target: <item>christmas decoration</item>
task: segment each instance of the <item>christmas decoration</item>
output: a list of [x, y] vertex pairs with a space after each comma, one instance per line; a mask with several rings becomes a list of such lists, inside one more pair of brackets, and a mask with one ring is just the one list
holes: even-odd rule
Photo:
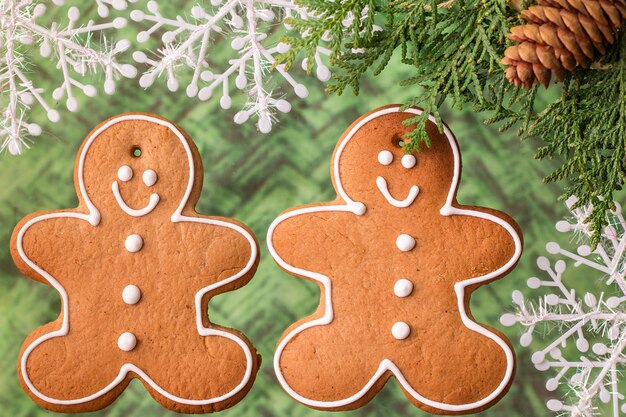
[[[522, 346], [530, 346], [534, 333], [544, 333], [545, 347], [532, 354], [532, 361], [538, 370], [552, 372], [552, 376], [546, 383], [547, 390], [554, 391], [565, 384], [566, 398], [549, 400], [546, 407], [562, 416], [597, 416], [600, 404], [607, 404], [615, 417], [626, 412], [625, 396], [618, 391], [618, 382], [622, 375], [626, 359], [626, 277], [624, 253], [626, 249], [626, 223], [619, 204], [615, 204], [615, 211], [608, 213], [608, 226], [604, 228], [600, 242], [594, 250], [588, 245], [592, 231], [584, 221], [592, 210], [590, 206], [575, 208], [578, 199], [571, 197], [566, 203], [573, 215], [571, 219], [559, 221], [556, 225], [558, 231], [570, 234], [580, 242], [575, 253], [554, 242], [546, 244], [547, 253], [564, 257], [553, 263], [546, 257], [542, 256], [537, 259], [538, 268], [546, 273], [546, 278], [531, 277], [527, 282], [529, 288], [548, 292], [533, 301], [527, 301], [519, 290], [513, 291], [513, 301], [518, 309], [516, 313], [502, 315], [501, 322], [508, 327], [518, 324], [526, 328], [520, 340]], [[567, 279], [567, 267], [586, 268], [591, 275], [585, 275], [589, 280], [600, 281], [601, 293], [586, 292], [582, 295], [575, 289], [577, 282]]]
[[[134, 52], [133, 57], [137, 62], [149, 66], [139, 80], [141, 87], [148, 88], [161, 76], [165, 78], [170, 91], [178, 91], [181, 75], [188, 78], [185, 89], [187, 97], [196, 97], [203, 102], [216, 95], [220, 95], [219, 104], [224, 109], [229, 109], [232, 104], [231, 92], [238, 90], [244, 92], [247, 99], [243, 108], [234, 115], [234, 122], [241, 125], [253, 116], [258, 119], [257, 125], [260, 132], [267, 133], [271, 130], [276, 111], [283, 113], [289, 112], [292, 106], [284, 97], [288, 91], [281, 91], [277, 78], [286, 81], [289, 89], [299, 98], [305, 98], [308, 94], [307, 88], [286, 71], [283, 64], [276, 65], [275, 55], [287, 52], [289, 45], [272, 41], [271, 32], [276, 24], [281, 24], [283, 18], [296, 15], [306, 20], [307, 15], [304, 9], [298, 8], [293, 2], [282, 0], [212, 0], [208, 6], [196, 5], [190, 8], [190, 16], [167, 17], [160, 14], [158, 2], [152, 1], [147, 2], [147, 11], [136, 9], [131, 14], [131, 18], [138, 22], [149, 22], [151, 26], [138, 34], [137, 39], [140, 43], [147, 42], [160, 27], [169, 29], [161, 37], [162, 44], [153, 57], [142, 51]], [[330, 74], [321, 57], [328, 50], [319, 46], [312, 54], [311, 60], [307, 65], [315, 65], [317, 77], [322, 81], [329, 80]], [[233, 57], [226, 63], [215, 62], [210, 54], [220, 41], [229, 42]], [[177, 70], [183, 67], [188, 70], [187, 74]]]
[[[104, 79], [103, 89], [106, 94], [114, 94], [116, 80], [121, 77], [132, 78], [137, 74], [133, 65], [117, 63], [117, 56], [131, 46], [129, 40], [120, 40], [114, 43], [103, 36], [96, 36], [106, 31], [112, 31], [126, 27], [127, 20], [120, 17], [98, 24], [91, 20], [79, 25], [80, 10], [72, 6], [67, 13], [68, 23], [64, 26], [55, 21], [48, 27], [37, 22], [47, 11], [46, 5], [28, 0], [0, 0], [0, 86], [2, 94], [0, 105], [0, 151], [5, 150], [12, 154], [18, 154], [29, 147], [29, 136], [39, 136], [42, 130], [39, 124], [29, 120], [28, 113], [32, 106], [37, 104], [43, 108], [51, 122], [59, 122], [60, 114], [53, 107], [42, 88], [38, 88], [33, 74], [29, 69], [28, 55], [37, 46], [39, 55], [52, 61], [62, 81], [52, 93], [52, 100], [58, 101], [65, 99], [65, 107], [72, 112], [78, 111], [79, 101], [75, 94], [79, 92], [90, 98], [98, 94], [95, 86], [84, 83], [83, 78], [92, 73], [101, 73]], [[64, 0], [53, 0], [53, 6], [63, 6]], [[112, 0], [107, 3], [120, 4], [118, 0]], [[101, 40], [97, 46], [95, 39]]]
[[[626, 180], [626, 77], [626, 37], [617, 30], [625, 16], [626, 4], [623, 0], [544, 0], [522, 14], [529, 23], [511, 30], [511, 38], [524, 42], [508, 50], [506, 62], [512, 65], [508, 70], [501, 62], [507, 48], [509, 28], [519, 24], [520, 0], [388, 1], [355, 0], [348, 2], [322, 2], [315, 0], [298, 0], [298, 4], [308, 10], [306, 19], [295, 16], [286, 20], [297, 32], [282, 40], [292, 48], [277, 58], [289, 67], [302, 55], [310, 60], [320, 44], [327, 44], [331, 58], [333, 78], [329, 83], [327, 91], [340, 94], [348, 87], [358, 94], [362, 76], [370, 71], [377, 76], [389, 67], [405, 66], [409, 75], [398, 82], [406, 88], [407, 95], [402, 101], [407, 106], [419, 106], [425, 109], [424, 114], [406, 122], [416, 125], [414, 131], [407, 135], [407, 153], [429, 145], [426, 129], [427, 115], [432, 113], [441, 127], [439, 111], [443, 103], [459, 110], [468, 105], [475, 111], [485, 113], [487, 123], [498, 123], [502, 131], [516, 126], [521, 139], [537, 136], [544, 140], [536, 158], [563, 161], [563, 165], [546, 177], [547, 181], [567, 180], [563, 196], [578, 195], [580, 206], [593, 205], [587, 221], [592, 231], [591, 246], [598, 244], [606, 219], [604, 212], [613, 208], [613, 191], [622, 188]], [[556, 91], [540, 92], [535, 81], [546, 83], [553, 74], [564, 82]], [[361, 16], [346, 26], [344, 22], [352, 16]], [[510, 84], [504, 71], [515, 81]]]
[[98, 15], [102, 17], [108, 17], [111, 8], [117, 10], [126, 10], [129, 4], [130, 3], [134, 3], [139, 0], [95, 0], [98, 7], [97, 8]]
[[521, 17], [528, 22], [523, 25], [512, 27], [507, 37], [520, 44], [509, 47], [505, 52], [502, 63], [509, 66], [506, 71], [507, 78], [514, 83], [528, 88], [537, 82], [547, 87], [553, 74], [558, 81], [563, 81], [566, 73], [574, 71], [577, 66], [587, 68], [597, 56], [606, 53], [606, 45], [615, 43], [616, 33], [626, 18], [626, 2], [622, 0], [560, 0], [538, 0], [537, 5], [521, 12]]

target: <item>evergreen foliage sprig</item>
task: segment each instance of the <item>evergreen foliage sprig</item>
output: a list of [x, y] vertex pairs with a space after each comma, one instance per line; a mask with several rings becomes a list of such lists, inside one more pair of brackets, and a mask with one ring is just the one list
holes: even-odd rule
[[570, 184], [565, 187], [565, 194], [579, 196], [585, 203], [577, 202], [577, 207], [592, 203], [594, 208], [588, 220], [597, 233], [606, 221], [606, 210], [614, 210], [614, 204], [611, 198], [613, 191], [621, 189], [625, 181], [626, 171], [626, 42], [623, 35], [618, 45], [594, 69], [577, 71], [565, 81], [561, 97], [541, 112], [525, 134], [528, 136], [534, 135], [542, 138], [545, 143], [537, 152], [537, 158], [550, 158], [556, 155], [564, 156], [565, 161], [561, 167], [547, 177], [547, 181], [570, 180]]
[[562, 198], [577, 195], [577, 207], [591, 204], [594, 208], [587, 221], [593, 233], [592, 244], [596, 245], [606, 221], [606, 210], [612, 208], [613, 193], [624, 185], [626, 174], [625, 151], [626, 139], [626, 40], [622, 35], [600, 62], [588, 69], [579, 69], [568, 76], [562, 86], [550, 86], [561, 90], [561, 98], [547, 106], [541, 106], [537, 87], [524, 89], [513, 86], [505, 77], [500, 61], [509, 42], [506, 37], [510, 27], [521, 22], [518, 10], [526, 6], [510, 0], [449, 0], [442, 3], [434, 0], [350, 0], [346, 1], [296, 0], [312, 13], [306, 18], [292, 18], [287, 21], [296, 31], [282, 40], [292, 47], [278, 59], [288, 67], [294, 63], [298, 55], [304, 54], [312, 70], [316, 48], [323, 45], [330, 49], [333, 78], [326, 91], [341, 95], [346, 88], [351, 88], [358, 95], [361, 76], [370, 71], [375, 75], [381, 74], [395, 53], [399, 53], [403, 64], [411, 67], [411, 76], [398, 82], [415, 92], [403, 106], [421, 106], [425, 114], [406, 121], [416, 127], [407, 137], [406, 151], [421, 150], [422, 145], [430, 146], [425, 127], [430, 112], [441, 126], [439, 110], [445, 102], [457, 109], [469, 104], [476, 112], [485, 112], [485, 123], [498, 123], [502, 131], [517, 126], [521, 139], [537, 135], [545, 142], [536, 155], [537, 159], [558, 158], [564, 161], [561, 167], [547, 177], [544, 181], [566, 181]]

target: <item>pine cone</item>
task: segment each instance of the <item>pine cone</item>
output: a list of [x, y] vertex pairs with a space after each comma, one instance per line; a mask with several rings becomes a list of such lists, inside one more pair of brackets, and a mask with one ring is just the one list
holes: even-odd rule
[[509, 66], [504, 74], [514, 84], [528, 88], [539, 82], [547, 87], [553, 74], [557, 81], [562, 81], [567, 73], [574, 71], [577, 66], [586, 68], [600, 55], [605, 53], [607, 45], [615, 43], [616, 33], [626, 19], [626, 0], [537, 0], [537, 5], [521, 12], [521, 17], [529, 23], [511, 28], [508, 38], [519, 43], [506, 49], [502, 63]]

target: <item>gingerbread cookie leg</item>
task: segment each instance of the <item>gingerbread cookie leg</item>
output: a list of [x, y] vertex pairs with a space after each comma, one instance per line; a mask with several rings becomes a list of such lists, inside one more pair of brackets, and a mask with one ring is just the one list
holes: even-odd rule
[[[212, 328], [201, 331], [205, 336], [191, 333], [186, 335], [179, 333], [176, 338], [174, 348], [179, 345], [185, 345], [186, 354], [173, 358], [170, 351], [165, 351], [157, 346], [147, 346], [144, 355], [150, 357], [150, 361], [138, 362], [138, 367], [144, 372], [140, 375], [152, 396], [164, 406], [177, 412], [213, 412], [226, 408], [237, 402], [243, 392], [250, 388], [254, 380], [254, 371], [258, 365], [258, 360], [252, 346], [242, 335], [228, 329]], [[219, 384], [208, 384], [207, 381], [223, 381]]]
[[[284, 337], [278, 345], [275, 357], [275, 367], [279, 381], [287, 391], [298, 401], [314, 408], [324, 409], [333, 408], [341, 409], [356, 408], [374, 396], [385, 382], [386, 378], [381, 381], [371, 381], [378, 369], [382, 356], [374, 357], [364, 357], [358, 346], [363, 342], [355, 332], [349, 332], [338, 319], [332, 327], [325, 326], [322, 320], [303, 322]], [[358, 401], [352, 402], [350, 398], [359, 397]]]
[[[28, 388], [27, 392], [35, 402], [54, 411], [93, 411], [108, 405], [124, 388], [130, 380], [120, 369], [119, 358], [108, 358], [98, 353], [103, 342], [96, 329], [89, 333], [75, 332], [63, 336], [58, 323], [51, 323], [33, 332], [22, 348], [18, 364], [18, 372], [22, 385]], [[109, 366], [112, 360], [118, 361], [118, 367]]]
[[[389, 359], [393, 362], [392, 368], [408, 399], [416, 405], [429, 412], [439, 414], [463, 412], [468, 409], [477, 410], [485, 409], [502, 397], [511, 383], [514, 369], [513, 352], [510, 346], [504, 342], [500, 333], [473, 323], [474, 330], [465, 327], [458, 316], [442, 313], [437, 316], [437, 328], [415, 329], [418, 339], [414, 345], [400, 346], [397, 351], [389, 353]], [[424, 378], [424, 369], [428, 369], [428, 378]], [[439, 381], [436, 385], [432, 384], [433, 380]]]

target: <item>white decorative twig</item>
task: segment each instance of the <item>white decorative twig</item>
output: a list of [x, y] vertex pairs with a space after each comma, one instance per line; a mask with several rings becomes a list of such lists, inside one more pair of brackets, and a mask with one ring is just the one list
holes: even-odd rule
[[[307, 14], [290, 0], [211, 0], [208, 7], [197, 5], [191, 8], [190, 17], [177, 16], [172, 18], [161, 15], [158, 2], [152, 0], [147, 3], [147, 11], [135, 10], [131, 13], [131, 19], [140, 22], [147, 22], [151, 25], [136, 37], [139, 42], [147, 42], [160, 28], [168, 29], [161, 36], [161, 45], [155, 54], [148, 55], [142, 51], [137, 51], [132, 55], [136, 62], [146, 64], [148, 68], [139, 80], [141, 87], [148, 88], [160, 77], [164, 77], [170, 92], [179, 89], [179, 77], [190, 78], [186, 86], [187, 97], [197, 97], [202, 101], [208, 100], [219, 90], [221, 107], [228, 110], [232, 104], [232, 90], [245, 92], [246, 104], [234, 117], [235, 123], [242, 124], [255, 115], [258, 119], [257, 128], [264, 133], [268, 133], [272, 127], [275, 110], [282, 113], [290, 112], [291, 104], [285, 99], [287, 91], [277, 93], [277, 79], [286, 81], [289, 89], [299, 98], [307, 97], [308, 91], [304, 84], [297, 82], [285, 69], [285, 65], [274, 65], [276, 55], [288, 51], [288, 45], [271, 41], [270, 35], [273, 25], [281, 24], [286, 17], [297, 15], [302, 16]], [[330, 78], [330, 72], [319, 55], [327, 55], [330, 51], [319, 47], [315, 59], [317, 78], [324, 82]], [[219, 41], [228, 42], [233, 56], [225, 63], [218, 63], [213, 56], [215, 46]]]
[[[0, 0], [0, 91], [2, 95], [0, 122], [0, 151], [6, 150], [12, 154], [20, 154], [24, 147], [29, 148], [29, 136], [41, 135], [41, 127], [27, 118], [31, 106], [37, 104], [45, 110], [50, 121], [57, 122], [60, 118], [59, 114], [44, 97], [44, 90], [36, 86], [33, 75], [28, 71], [29, 62], [27, 55], [35, 45], [40, 55], [53, 61], [63, 81], [52, 93], [52, 99], [56, 101], [64, 99], [66, 108], [74, 113], [80, 104], [75, 94], [78, 90], [88, 97], [96, 96], [97, 90], [93, 85], [83, 83], [81, 78], [91, 73], [100, 73], [104, 75], [103, 90], [108, 94], [114, 94], [116, 80], [120, 77], [132, 78], [137, 74], [134, 65], [117, 63], [117, 56], [131, 46], [127, 39], [112, 44], [101, 35], [98, 47], [93, 46], [95, 33], [124, 28], [128, 22], [122, 17], [98, 24], [91, 20], [83, 24], [79, 24], [80, 13], [77, 7], [70, 7], [67, 14], [68, 22], [64, 27], [55, 21], [47, 27], [36, 22], [46, 13], [46, 5], [30, 0]], [[107, 4], [121, 7], [122, 2], [118, 0], [98, 0], [99, 10]], [[54, 7], [64, 5], [64, 0], [53, 0]]]
[[[521, 345], [527, 347], [540, 327], [544, 327], [547, 345], [532, 355], [532, 362], [539, 371], [553, 370], [557, 373], [546, 382], [546, 389], [555, 392], [560, 385], [567, 384], [570, 389], [565, 398], [548, 400], [547, 407], [552, 411], [573, 417], [598, 415], [598, 403], [609, 404], [614, 417], [626, 412], [625, 396], [618, 391], [618, 381], [626, 361], [626, 286], [624, 265], [626, 244], [626, 222], [621, 211], [621, 206], [616, 203], [616, 211], [609, 214], [609, 225], [604, 230], [600, 244], [592, 251], [587, 242], [592, 233], [585, 221], [591, 211], [591, 207], [572, 209], [578, 199], [572, 196], [566, 203], [573, 215], [573, 219], [560, 221], [555, 225], [558, 231], [572, 234], [580, 243], [575, 252], [569, 251], [553, 241], [546, 245], [547, 253], [558, 255], [573, 263], [574, 267], [585, 267], [597, 273], [589, 278], [600, 280], [605, 289], [597, 295], [588, 291], [582, 298], [576, 294], [575, 283], [565, 283], [564, 278], [567, 267], [565, 260], [560, 259], [552, 264], [546, 257], [540, 256], [537, 261], [538, 268], [548, 274], [545, 279], [534, 277], [527, 280], [528, 288], [548, 290], [549, 294], [540, 297], [534, 302], [526, 301], [520, 291], [513, 291], [513, 301], [517, 309], [516, 313], [503, 315], [500, 322], [507, 326], [519, 324], [526, 328], [520, 340]], [[572, 341], [580, 354], [578, 358], [565, 357], [563, 351]], [[548, 339], [553, 333], [557, 336]]]
[[98, 7], [97, 9], [99, 17], [108, 17], [111, 8], [119, 11], [124, 10], [128, 8], [129, 3], [135, 3], [139, 0], [95, 0]]

